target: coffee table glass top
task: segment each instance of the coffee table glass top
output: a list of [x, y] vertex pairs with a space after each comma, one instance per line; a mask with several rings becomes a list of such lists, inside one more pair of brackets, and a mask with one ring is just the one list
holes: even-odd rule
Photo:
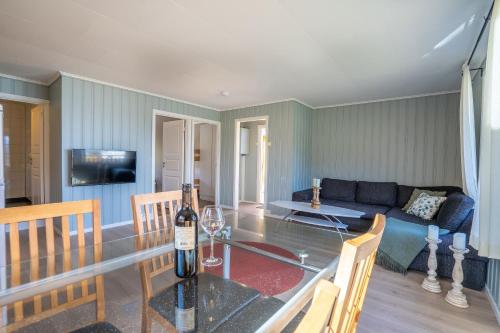
[[[19, 331], [66, 332], [102, 321], [109, 323], [123, 332], [138, 331], [145, 327], [152, 327], [151, 331], [166, 331], [193, 327], [196, 332], [213, 331], [218, 332], [255, 331], [285, 305], [287, 301], [337, 258], [342, 244], [335, 234], [327, 230], [301, 225], [289, 225], [279, 220], [247, 214], [228, 214], [226, 218], [226, 229], [215, 244], [215, 254], [225, 259], [223, 265], [207, 269], [194, 280], [177, 279], [170, 268], [161, 270], [173, 249], [172, 233], [168, 230], [106, 241], [99, 245], [65, 251], [57, 251], [54, 255], [48, 256], [43, 254], [36, 260], [24, 257], [21, 261], [0, 267], [1, 279], [6, 282], [5, 289], [0, 291], [0, 304], [4, 310], [0, 326]], [[200, 229], [200, 239], [204, 253], [208, 254], [208, 243]], [[146, 280], [151, 278], [152, 294], [148, 297], [146, 291]], [[151, 271], [159, 271], [156, 275], [147, 277], [143, 274], [145, 267]], [[94, 256], [97, 251], [102, 253], [102, 260], [95, 263]], [[98, 303], [104, 317], [95, 317]], [[81, 301], [65, 306], [71, 299]], [[45, 311], [60, 306], [56, 311]]]
[[306, 202], [301, 202], [281, 200], [279, 201], [274, 201], [269, 204], [282, 208], [316, 214], [327, 215], [341, 217], [346, 217], [359, 218], [365, 214], [364, 212], [354, 210], [341, 207], [327, 205], [321, 204], [319, 208], [312, 208], [310, 203]]

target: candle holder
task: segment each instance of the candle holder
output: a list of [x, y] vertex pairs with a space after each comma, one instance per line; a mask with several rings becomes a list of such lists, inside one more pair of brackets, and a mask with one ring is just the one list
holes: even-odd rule
[[319, 196], [321, 187], [314, 187], [312, 188], [313, 192], [313, 197], [311, 201], [311, 207], [315, 209], [319, 209], [320, 207], [320, 203]]
[[440, 284], [438, 280], [436, 271], [437, 267], [437, 263], [436, 252], [439, 244], [443, 241], [439, 239], [431, 239], [427, 237], [425, 238], [428, 243], [429, 248], [430, 252], [428, 260], [428, 275], [421, 284], [422, 288], [430, 292], [435, 293], [441, 293], [441, 289]]
[[452, 289], [448, 291], [445, 300], [449, 303], [457, 307], [462, 308], [468, 308], [469, 306], [465, 295], [462, 291], [463, 287], [462, 285], [463, 279], [463, 275], [462, 262], [464, 258], [464, 254], [468, 253], [470, 249], [459, 250], [450, 245], [449, 248], [454, 252], [453, 256], [455, 260], [455, 262], [452, 273], [453, 282], [452, 285]]

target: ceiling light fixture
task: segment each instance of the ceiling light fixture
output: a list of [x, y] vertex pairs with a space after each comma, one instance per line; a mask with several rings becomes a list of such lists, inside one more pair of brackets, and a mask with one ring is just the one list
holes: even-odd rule
[[226, 97], [230, 95], [231, 94], [227, 91], [224, 90], [220, 92], [220, 95]]

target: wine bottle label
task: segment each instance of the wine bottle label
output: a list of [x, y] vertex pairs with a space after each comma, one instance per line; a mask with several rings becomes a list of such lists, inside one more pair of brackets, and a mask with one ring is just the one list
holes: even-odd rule
[[193, 250], [195, 247], [195, 228], [194, 226], [190, 227], [183, 227], [175, 226], [175, 249], [180, 250]]
[[186, 309], [181, 309], [177, 307], [175, 307], [175, 325], [177, 330], [181, 332], [189, 332], [194, 331], [195, 327], [195, 310], [194, 308]]

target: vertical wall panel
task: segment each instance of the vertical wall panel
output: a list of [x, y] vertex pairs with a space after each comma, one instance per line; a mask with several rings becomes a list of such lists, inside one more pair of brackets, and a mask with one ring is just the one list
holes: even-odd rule
[[[59, 198], [54, 194], [54, 201], [64, 201], [100, 198], [102, 206], [102, 224], [108, 224], [131, 220], [130, 194], [150, 192], [152, 184], [152, 125], [153, 108], [219, 121], [220, 114], [216, 111], [190, 105], [89, 81], [63, 76], [51, 86], [51, 118], [52, 108], [56, 109], [55, 115], [60, 115], [60, 125], [57, 124], [58, 118], [51, 119], [51, 136], [55, 127], [54, 137], [51, 141], [51, 147], [61, 147], [62, 154], [59, 158], [61, 168], [52, 179], [60, 179], [62, 183], [54, 184], [55, 189], [62, 192]], [[70, 150], [76, 148], [118, 150], [131, 150], [137, 152], [137, 166], [136, 183], [79, 187], [70, 187]], [[60, 141], [56, 139], [57, 128], [60, 129]]]
[[0, 93], [20, 96], [48, 100], [50, 99], [49, 87], [42, 85], [6, 77], [0, 75]]
[[61, 176], [62, 172], [61, 157], [61, 141], [62, 135], [61, 120], [62, 98], [62, 81], [60, 77], [50, 86], [49, 91], [50, 106], [49, 115], [49, 159], [50, 192], [50, 202], [58, 202], [62, 200], [62, 187]]
[[403, 100], [379, 102], [314, 110], [312, 124], [312, 174], [316, 176], [379, 181], [395, 181], [402, 184], [419, 185], [461, 185], [459, 145], [459, 94], [453, 93], [443, 95], [414, 98]]

